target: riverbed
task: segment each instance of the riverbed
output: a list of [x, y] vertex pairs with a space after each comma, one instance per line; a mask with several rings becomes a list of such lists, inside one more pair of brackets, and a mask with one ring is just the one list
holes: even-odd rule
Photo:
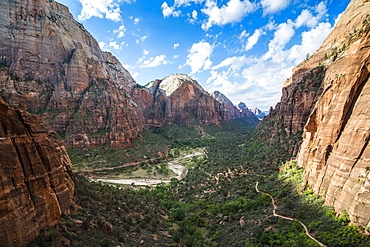
[[118, 179], [112, 178], [94, 178], [91, 180], [95, 181], [99, 181], [107, 183], [122, 184], [126, 185], [149, 186], [154, 186], [160, 184], [166, 184], [170, 182], [172, 178], [176, 178], [176, 179], [180, 180], [186, 176], [188, 172], [188, 167], [182, 164], [181, 161], [185, 159], [190, 158], [194, 156], [201, 156], [205, 155], [204, 151], [203, 150], [201, 151], [196, 151], [192, 153], [188, 154], [186, 154], [171, 161], [166, 164], [168, 164], [168, 168], [172, 170], [176, 175], [165, 179], [158, 178], [116, 178]]

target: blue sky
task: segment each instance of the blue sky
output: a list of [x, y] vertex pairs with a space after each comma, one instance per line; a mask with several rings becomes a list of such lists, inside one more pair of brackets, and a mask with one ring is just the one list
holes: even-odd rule
[[315, 52], [332, 29], [338, 17], [345, 9], [351, 0], [202, 0], [56, 0], [68, 7], [75, 18], [96, 38], [102, 50], [109, 51], [118, 58], [139, 84], [144, 85], [155, 79], [161, 79], [175, 73], [185, 73], [195, 79], [210, 93], [217, 90], [223, 93], [235, 104], [243, 101], [250, 108], [257, 107], [262, 110], [267, 110], [280, 100], [282, 83], [291, 76], [291, 69], [305, 59], [307, 55]]

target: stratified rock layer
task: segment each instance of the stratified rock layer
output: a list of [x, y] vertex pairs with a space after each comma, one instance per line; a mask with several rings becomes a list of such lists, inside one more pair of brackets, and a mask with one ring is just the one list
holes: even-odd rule
[[303, 141], [298, 158], [299, 164], [305, 168], [305, 182], [314, 189], [314, 192], [324, 196], [325, 204], [333, 206], [337, 212], [346, 209], [352, 221], [364, 226], [370, 226], [370, 148], [369, 144], [370, 134], [370, 83], [369, 79], [370, 63], [370, 1], [352, 0], [334, 29], [314, 56], [313, 60], [319, 61], [328, 66], [324, 78], [324, 90], [317, 102], [304, 128]]
[[131, 91], [136, 84], [132, 77], [112, 54], [101, 51], [95, 39], [85, 30], [83, 26], [74, 20], [67, 7], [53, 1], [45, 0], [17, 0], [13, 1], [5, 0], [0, 2], [0, 95], [11, 105], [30, 110], [43, 116], [46, 126], [63, 135], [66, 145], [70, 147], [91, 146], [108, 143], [113, 147], [122, 147], [128, 144], [140, 134], [143, 128], [142, 114], [130, 97]]
[[218, 91], [216, 91], [212, 93], [211, 96], [219, 102], [224, 110], [227, 118], [230, 119], [234, 119], [244, 117], [255, 117], [255, 115], [246, 107], [245, 107], [242, 109], [238, 109], [225, 95]]
[[137, 88], [134, 92], [134, 100], [143, 112], [146, 119], [146, 123], [156, 125], [169, 124], [176, 123], [174, 124], [184, 125], [203, 124], [207, 125], [214, 124], [218, 125], [223, 121], [229, 120], [225, 117], [225, 112], [220, 103], [210, 96], [208, 92], [204, 90], [198, 82], [183, 74], [175, 74], [160, 80], [156, 80], [150, 83], [147, 88]]
[[[74, 191], [74, 184], [70, 177], [71, 171], [71, 164], [62, 141], [50, 139], [43, 125], [40, 117], [32, 115], [24, 111], [11, 109], [0, 97], [0, 196], [0, 232], [1, 246], [24, 246], [38, 236], [41, 228], [56, 223], [62, 214], [68, 211], [71, 205]], [[53, 132], [48, 134], [52, 136]]]
[[[322, 92], [323, 84], [323, 80], [325, 73], [325, 67], [314, 64], [313, 66], [299, 67], [293, 70], [293, 76], [286, 81], [283, 86], [281, 101], [276, 105], [274, 109], [270, 109], [269, 115], [265, 116], [263, 122], [256, 128], [264, 134], [264, 139], [270, 141], [276, 141], [281, 142], [290, 136], [301, 132], [315, 104]], [[298, 146], [295, 146], [292, 151], [295, 155], [298, 150]]]

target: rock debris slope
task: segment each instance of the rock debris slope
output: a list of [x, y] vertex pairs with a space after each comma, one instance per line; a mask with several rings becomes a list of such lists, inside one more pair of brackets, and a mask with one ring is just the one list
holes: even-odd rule
[[85, 30], [83, 26], [74, 20], [67, 7], [56, 2], [47, 0], [13, 0], [0, 1], [0, 95], [11, 105], [30, 110], [42, 116], [47, 127], [55, 130], [63, 136], [67, 146], [71, 147], [86, 146], [91, 146], [108, 143], [113, 147], [121, 147], [127, 145], [141, 133], [143, 126], [141, 113], [131, 98], [131, 91], [136, 84], [132, 77], [112, 54], [101, 51], [96, 40]]
[[63, 144], [59, 139], [54, 140], [48, 136], [57, 136], [55, 132], [48, 133], [41, 122], [41, 118], [23, 111], [12, 109], [0, 98], [0, 197], [0, 232], [1, 246], [24, 246], [38, 236], [41, 228], [54, 224], [58, 221], [62, 213], [68, 212], [71, 205], [74, 191], [74, 184], [70, 177], [72, 164], [71, 164]]

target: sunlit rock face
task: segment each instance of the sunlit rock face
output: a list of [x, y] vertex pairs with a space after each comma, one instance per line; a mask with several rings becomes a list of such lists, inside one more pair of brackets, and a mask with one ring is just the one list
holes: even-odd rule
[[156, 80], [151, 82], [145, 87], [137, 87], [134, 91], [134, 100], [144, 114], [146, 120], [146, 124], [154, 126], [161, 126], [164, 124], [177, 124], [190, 126], [196, 124], [200, 124], [209, 125], [214, 124], [219, 125], [224, 121], [228, 121], [236, 118], [249, 117], [248, 123], [255, 126], [259, 121], [255, 115], [247, 109], [242, 111], [235, 107], [232, 103], [226, 96], [219, 92], [215, 92], [210, 95], [198, 82], [187, 75], [181, 74], [174, 74], [161, 80]]
[[364, 226], [370, 226], [370, 151], [369, 147], [370, 131], [370, 85], [369, 81], [370, 59], [370, 2], [362, 0], [352, 0], [333, 30], [321, 46], [308, 60], [303, 62], [293, 70], [292, 77], [285, 82], [281, 100], [258, 127], [262, 137], [272, 141], [280, 141], [303, 130], [303, 142], [299, 150], [295, 147], [290, 151], [294, 155], [298, 153], [298, 164], [305, 168], [304, 183], [308, 186], [313, 188], [314, 192], [323, 196], [325, 200], [325, 204], [333, 206], [339, 214], [343, 209], [348, 212], [352, 221]]
[[25, 246], [39, 235], [41, 228], [54, 224], [58, 221], [62, 213], [68, 213], [72, 201], [74, 190], [74, 184], [70, 176], [72, 166], [63, 143], [57, 139], [52, 139], [53, 137], [58, 138], [55, 132], [47, 132], [39, 117], [20, 110], [16, 110], [10, 107], [0, 98], [0, 197], [0, 232], [1, 246]]
[[370, 132], [370, 83], [369, 79], [370, 61], [370, 2], [361, 0], [352, 0], [334, 29], [313, 58], [319, 61], [327, 66], [323, 83], [323, 91], [309, 117], [304, 129], [302, 145], [298, 157], [299, 164], [305, 168], [305, 183], [314, 189], [314, 192], [324, 196], [325, 204], [333, 206], [338, 213], [344, 209], [349, 213], [352, 221], [364, 226], [370, 226], [370, 150], [369, 146]]
[[138, 88], [134, 94], [139, 95], [144, 95], [141, 97], [135, 97], [135, 101], [144, 113], [147, 124], [155, 124], [159, 125], [176, 123], [175, 124], [183, 125], [204, 124], [206, 125], [215, 124], [219, 125], [223, 121], [227, 120], [225, 113], [219, 102], [214, 99], [208, 92], [203, 89], [199, 83], [188, 76], [183, 74], [175, 74], [160, 80], [156, 80], [148, 84], [147, 88]]
[[108, 143], [113, 147], [121, 147], [127, 145], [141, 133], [143, 126], [142, 114], [131, 98], [131, 93], [136, 84], [130, 74], [112, 54], [101, 51], [96, 40], [85, 30], [83, 26], [74, 20], [67, 7], [53, 1], [43, 0], [13, 1], [5, 0], [0, 2], [0, 94], [9, 104], [24, 109], [28, 109], [42, 115], [46, 126], [55, 130], [62, 135], [67, 146], [71, 147], [86, 146], [91, 146]]

